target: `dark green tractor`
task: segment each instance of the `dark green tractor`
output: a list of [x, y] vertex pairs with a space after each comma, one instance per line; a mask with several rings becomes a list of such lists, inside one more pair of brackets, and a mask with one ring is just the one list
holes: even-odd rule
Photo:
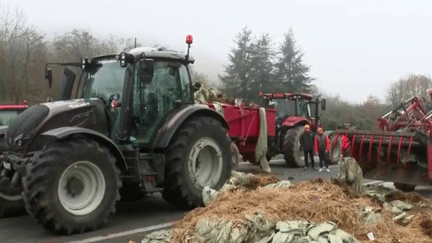
[[[67, 63], [61, 65], [81, 67], [82, 71], [76, 83], [76, 74], [66, 67], [63, 75], [59, 101], [49, 102], [33, 106], [20, 114], [6, 132], [6, 139], [9, 150], [2, 155], [2, 178], [9, 187], [21, 189], [12, 197], [21, 197], [28, 212], [45, 228], [51, 231], [68, 234], [96, 229], [106, 221], [109, 214], [115, 211], [115, 202], [121, 198], [128, 200], [142, 198], [146, 193], [160, 192], [168, 202], [188, 208], [202, 205], [202, 189], [206, 186], [219, 189], [230, 175], [232, 166], [230, 145], [231, 141], [227, 134], [228, 125], [222, 116], [204, 105], [194, 104], [193, 88], [188, 67], [194, 60], [187, 55], [171, 52], [138, 48], [126, 53], [97, 57], [90, 60], [83, 59], [82, 63]], [[51, 86], [52, 72], [48, 68], [45, 74]]]

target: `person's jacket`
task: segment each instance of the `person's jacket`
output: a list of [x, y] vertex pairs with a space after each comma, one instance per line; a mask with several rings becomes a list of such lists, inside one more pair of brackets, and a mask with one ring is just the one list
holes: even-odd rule
[[318, 153], [319, 151], [327, 153], [329, 153], [330, 149], [330, 141], [329, 137], [323, 134], [317, 134], [315, 138], [315, 152]]
[[301, 135], [300, 140], [300, 145], [304, 152], [305, 151], [313, 151], [314, 147], [314, 136], [310, 131], [309, 133], [305, 132]]

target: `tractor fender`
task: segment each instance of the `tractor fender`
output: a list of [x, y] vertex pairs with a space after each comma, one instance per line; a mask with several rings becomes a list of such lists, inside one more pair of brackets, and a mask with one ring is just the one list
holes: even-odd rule
[[116, 163], [122, 171], [127, 171], [128, 169], [124, 156], [119, 148], [111, 139], [104, 135], [99, 132], [85, 128], [79, 127], [62, 127], [54, 129], [45, 132], [41, 135], [45, 142], [44, 144], [49, 144], [61, 139], [69, 138], [72, 135], [83, 135], [87, 137], [91, 138], [100, 143], [106, 146], [111, 153], [116, 157], [117, 161]]
[[298, 116], [292, 116], [285, 119], [282, 124], [283, 127], [292, 128], [293, 128], [300, 125], [300, 126], [304, 125], [309, 124], [309, 122], [306, 118]]
[[224, 117], [215, 111], [211, 109], [205, 105], [196, 104], [192, 105], [183, 105], [179, 106], [170, 113], [158, 131], [153, 141], [152, 149], [163, 149], [167, 147], [175, 133], [184, 122], [188, 119], [198, 116], [202, 116], [211, 117], [221, 122], [222, 126], [224, 126], [228, 131], [229, 126]]

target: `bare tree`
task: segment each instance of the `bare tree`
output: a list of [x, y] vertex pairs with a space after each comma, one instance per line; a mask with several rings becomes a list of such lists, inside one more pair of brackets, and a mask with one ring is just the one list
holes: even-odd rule
[[24, 13], [17, 8], [12, 9], [9, 5], [4, 5], [0, 4], [0, 62], [1, 66], [0, 77], [4, 82], [6, 90], [5, 100], [16, 102], [20, 102], [23, 98], [27, 96], [32, 87], [30, 79], [33, 77], [32, 72], [41, 66], [45, 61], [45, 47], [44, 36], [37, 31], [35, 26], [27, 25], [27, 19]]
[[419, 75], [411, 74], [407, 76], [409, 77], [399, 79], [399, 80], [391, 84], [387, 92], [387, 101], [394, 106], [398, 106], [402, 102], [410, 98], [411, 97], [416, 96], [427, 100], [429, 90], [432, 88], [432, 82], [431, 78], [424, 75]]

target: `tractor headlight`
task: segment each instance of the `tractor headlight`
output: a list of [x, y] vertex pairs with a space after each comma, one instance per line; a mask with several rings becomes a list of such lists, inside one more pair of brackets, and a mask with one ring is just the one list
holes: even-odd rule
[[126, 67], [128, 63], [134, 63], [135, 61], [135, 57], [131, 54], [124, 52], [122, 52], [119, 56], [120, 66], [122, 67]]
[[15, 137], [14, 141], [14, 145], [18, 147], [24, 146], [23, 145], [24, 141], [23, 140], [23, 134], [18, 135], [17, 137]]

